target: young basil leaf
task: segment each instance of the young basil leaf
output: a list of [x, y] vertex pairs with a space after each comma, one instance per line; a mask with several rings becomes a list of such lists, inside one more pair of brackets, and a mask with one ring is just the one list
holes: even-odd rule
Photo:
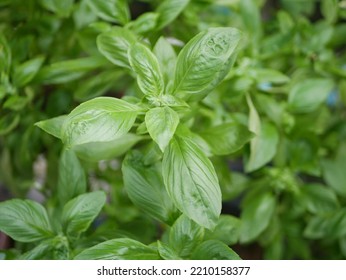
[[324, 102], [334, 86], [334, 84], [332, 80], [321, 78], [315, 78], [313, 79], [308, 79], [300, 82], [293, 86], [289, 94], [288, 103], [289, 107], [293, 112], [300, 113], [307, 113], [311, 112], [315, 110]]
[[208, 240], [199, 245], [192, 254], [191, 259], [196, 260], [241, 260], [241, 259], [238, 254], [233, 251], [233, 250], [223, 243], [217, 240]]
[[337, 197], [334, 191], [322, 185], [318, 184], [308, 184], [301, 188], [302, 196], [300, 199], [307, 209], [309, 211], [314, 214], [330, 212], [338, 208], [339, 204]]
[[153, 140], [157, 143], [163, 153], [169, 143], [172, 138], [179, 123], [179, 115], [173, 110], [166, 106], [164, 107], [158, 107], [151, 109], [146, 113], [145, 118], [145, 122], [149, 133]]
[[243, 210], [240, 218], [241, 222], [240, 231], [240, 242], [244, 243], [249, 242], [253, 240], [261, 234], [268, 226], [270, 222], [276, 207], [276, 202], [275, 198], [272, 194], [267, 192], [256, 196], [251, 197], [251, 199], [246, 200], [243, 206]]
[[144, 211], [154, 218], [165, 223], [170, 224], [175, 220], [178, 212], [167, 193], [166, 189], [165, 189], [161, 173], [161, 166], [159, 163], [149, 166], [145, 166], [143, 155], [137, 151], [131, 151], [126, 156], [123, 162], [122, 167], [125, 188], [132, 202]]
[[72, 150], [64, 150], [61, 155], [59, 165], [59, 173], [57, 189], [58, 198], [61, 205], [63, 205], [73, 198], [81, 194], [85, 193], [86, 189], [86, 178], [85, 173], [78, 159], [75, 154]]
[[109, 160], [122, 155], [126, 153], [130, 149], [137, 143], [143, 139], [143, 137], [130, 133], [128, 133], [112, 141], [107, 142], [103, 142], [101, 146], [99, 142], [94, 142], [78, 145], [73, 147], [73, 150], [77, 153], [78, 157], [84, 160], [92, 162], [96, 162], [102, 160]]
[[35, 82], [40, 82], [44, 84], [59, 84], [69, 82], [77, 79], [81, 77], [90, 71], [94, 70], [100, 67], [108, 64], [108, 61], [101, 56], [96, 56], [92, 57], [81, 58], [59, 62], [56, 62], [48, 66], [42, 67], [34, 79]]
[[229, 215], [221, 215], [215, 228], [213, 231], [207, 230], [206, 231], [205, 236], [205, 240], [212, 239], [221, 241], [227, 245], [231, 245], [237, 243], [239, 238], [240, 232], [239, 233], [240, 227], [240, 220], [237, 218], [233, 216]]
[[223, 124], [213, 127], [209, 128], [199, 133], [203, 138], [209, 145], [214, 155], [227, 155], [235, 152], [241, 148], [252, 138], [253, 138], [254, 134], [248, 130], [248, 128], [240, 124], [232, 123]]
[[42, 121], [35, 123], [36, 127], [37, 126], [46, 132], [56, 137], [61, 139], [62, 137], [61, 133], [62, 127], [67, 117], [66, 115], [61, 115], [63, 116], [60, 116]]
[[157, 58], [159, 62], [161, 70], [161, 72], [163, 75], [164, 81], [166, 85], [166, 88], [169, 88], [172, 81], [172, 76], [174, 72], [177, 58], [176, 54], [173, 47], [172, 46], [164, 37], [160, 37], [158, 41], [156, 43], [154, 47], [153, 51]]
[[249, 116], [249, 130], [257, 135], [251, 140], [250, 145], [250, 156], [246, 162], [245, 169], [248, 173], [254, 171], [260, 168], [270, 161], [275, 155], [279, 139], [279, 136], [275, 126], [271, 125], [270, 123], [266, 122], [261, 123], [257, 111], [252, 102], [251, 98], [247, 95], [247, 100], [250, 111]]
[[130, 65], [137, 75], [137, 81], [140, 88], [145, 95], [153, 96], [157, 96], [163, 94], [164, 88], [164, 83], [159, 64], [155, 55], [151, 52], [149, 48], [140, 43], [136, 43], [130, 47], [129, 52], [128, 51]]
[[128, 238], [121, 238], [117, 239], [109, 240], [87, 249], [83, 251], [74, 258], [80, 260], [159, 260], [160, 258], [158, 252], [154, 249], [139, 242]]
[[137, 116], [138, 107], [123, 100], [109, 97], [99, 97], [81, 104], [77, 107], [68, 115], [66, 120], [62, 129], [62, 136], [63, 142], [69, 146], [73, 146], [93, 142], [105, 142], [112, 141], [126, 134], [131, 128]]
[[109, 0], [105, 1], [93, 0], [87, 0], [87, 3], [93, 12], [102, 19], [106, 21], [108, 21], [116, 23], [125, 24], [129, 21], [130, 17], [130, 14], [128, 5], [126, 0]]
[[232, 28], [221, 27], [217, 28], [210, 28], [206, 31], [200, 33], [190, 40], [178, 55], [174, 81], [173, 94], [185, 100], [190, 100], [197, 101], [202, 99], [222, 81], [231, 67], [235, 58], [234, 52], [241, 38], [241, 34], [238, 29]]
[[166, 244], [158, 240], [157, 243], [157, 245], [158, 251], [161, 257], [165, 260], [181, 260], [181, 259], [177, 254], [173, 248]]
[[37, 73], [41, 67], [44, 61], [44, 57], [43, 56], [39, 56], [39, 57], [29, 60], [20, 65], [15, 68], [13, 76], [13, 84], [17, 87], [22, 87], [29, 83], [34, 77]]
[[165, 149], [162, 166], [163, 170], [163, 179], [168, 192], [178, 209], [182, 211], [187, 216], [202, 226], [211, 229], [215, 226], [221, 211], [221, 193], [216, 173], [212, 164], [200, 148], [188, 137], [181, 137], [175, 136], [170, 142], [169, 146]]
[[0, 203], [0, 231], [2, 231], [14, 239], [21, 242], [33, 242], [38, 241], [52, 237], [54, 234], [46, 211], [43, 206], [36, 202], [29, 200], [13, 199]]
[[196, 246], [203, 240], [204, 234], [204, 228], [199, 225], [184, 215], [181, 215], [175, 222], [170, 230], [169, 235], [169, 244], [180, 257], [185, 257], [189, 256]]
[[158, 7], [156, 11], [159, 15], [157, 26], [157, 29], [161, 29], [170, 23], [177, 18], [179, 14], [183, 11], [190, 1], [191, 0], [177, 0], [173, 1], [169, 0], [164, 0]]
[[137, 34], [145, 34], [152, 30], [156, 27], [159, 16], [160, 15], [154, 12], [147, 12], [141, 15], [133, 21], [129, 22], [125, 27], [131, 30]]
[[97, 46], [101, 54], [105, 56], [109, 61], [116, 65], [123, 67], [130, 68], [128, 57], [128, 51], [131, 45], [135, 44], [137, 40], [136, 37], [130, 30], [115, 26], [111, 30], [101, 34], [97, 38]]
[[62, 222], [64, 230], [68, 236], [77, 238], [80, 234], [88, 229], [90, 225], [100, 212], [106, 201], [106, 194], [102, 191], [97, 191], [89, 193], [83, 194], [71, 200], [64, 206], [62, 214]]

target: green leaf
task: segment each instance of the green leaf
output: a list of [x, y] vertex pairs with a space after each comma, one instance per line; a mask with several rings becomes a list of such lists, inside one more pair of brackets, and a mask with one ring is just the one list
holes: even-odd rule
[[177, 57], [173, 47], [172, 46], [164, 37], [160, 37], [158, 41], [156, 43], [154, 47], [153, 51], [157, 58], [160, 65], [161, 71], [163, 75], [164, 81], [166, 85], [166, 89], [170, 87], [172, 83], [172, 78], [175, 68]]
[[240, 235], [240, 220], [237, 218], [233, 216], [229, 215], [221, 215], [215, 228], [213, 231], [207, 230], [205, 234], [205, 240], [212, 239], [221, 241], [227, 245], [231, 245], [237, 243]]
[[203, 138], [209, 145], [214, 155], [227, 155], [235, 152], [243, 147], [254, 135], [253, 133], [249, 131], [247, 127], [240, 124], [234, 123], [227, 123], [223, 124], [209, 128], [199, 133]]
[[162, 166], [163, 170], [163, 177], [165, 185], [170, 196], [177, 207], [182, 212], [200, 225], [209, 229], [213, 228], [216, 224], [221, 211], [221, 193], [216, 173], [212, 164], [200, 148], [189, 137], [181, 137], [175, 136], [170, 142], [164, 153]]
[[106, 241], [99, 244], [83, 251], [74, 258], [80, 260], [159, 260], [160, 258], [156, 250], [137, 241], [127, 238], [120, 238]]
[[64, 230], [68, 236], [77, 238], [80, 234], [88, 229], [90, 225], [97, 216], [106, 202], [106, 194], [102, 191], [97, 191], [89, 193], [83, 194], [71, 200], [64, 206], [62, 214], [62, 222]]
[[322, 0], [321, 3], [321, 12], [328, 22], [329, 23], [333, 24], [337, 19], [338, 18], [338, 14], [339, 4], [341, 7], [341, 5], [338, 0]]
[[170, 230], [169, 235], [169, 244], [180, 257], [185, 257], [189, 256], [196, 246], [203, 240], [204, 234], [204, 228], [199, 225], [184, 215], [181, 215], [175, 222]]
[[63, 205], [73, 198], [81, 194], [85, 193], [86, 189], [86, 178], [85, 173], [78, 159], [75, 154], [72, 150], [64, 150], [61, 155], [59, 163], [59, 173], [57, 189], [58, 198], [61, 205]]
[[200, 33], [190, 40], [178, 55], [174, 81], [173, 94], [183, 99], [197, 101], [203, 98], [222, 81], [231, 67], [235, 58], [235, 50], [240, 40], [241, 35], [237, 28], [220, 27], [218, 28], [210, 28], [206, 31]]
[[110, 61], [114, 64], [123, 67], [130, 68], [128, 57], [128, 51], [131, 45], [135, 44], [137, 40], [136, 37], [130, 30], [119, 27], [114, 26], [111, 30], [101, 34], [97, 38], [97, 46], [101, 54], [103, 55]]
[[43, 206], [36, 202], [29, 200], [13, 199], [0, 203], [0, 231], [2, 231], [17, 241], [24, 242], [33, 242], [42, 240], [53, 236], [52, 228], [46, 211]]
[[308, 211], [314, 214], [329, 212], [338, 209], [339, 203], [336, 194], [331, 190], [322, 185], [318, 184], [308, 184], [301, 188], [302, 194], [303, 195], [301, 199], [302, 203], [304, 204]]
[[1, 116], [0, 121], [0, 135], [5, 135], [12, 131], [15, 127], [16, 128], [19, 123], [20, 119], [20, 115], [16, 113], [17, 114], [11, 113], [13, 114], [6, 114], [5, 116]]
[[337, 156], [335, 159], [324, 159], [321, 163], [323, 172], [323, 176], [328, 185], [338, 194], [344, 197], [346, 197], [346, 184], [345, 186], [346, 178], [346, 174], [345, 170], [346, 162], [346, 150], [339, 149]]
[[270, 222], [276, 207], [276, 202], [275, 198], [272, 194], [267, 192], [262, 194], [251, 197], [251, 199], [246, 200], [243, 206], [243, 210], [240, 218], [241, 222], [240, 231], [240, 242], [244, 243], [252, 241], [262, 233], [268, 226]]
[[68, 115], [66, 120], [62, 129], [63, 142], [69, 146], [73, 146], [93, 142], [107, 142], [112, 141], [126, 134], [131, 128], [135, 121], [137, 115], [138, 107], [123, 100], [109, 97], [99, 97], [83, 103], [78, 106]]
[[278, 71], [274, 69], [271, 69], [262, 68], [258, 69], [253, 69], [251, 73], [252, 74], [254, 79], [259, 83], [267, 83], [282, 84], [286, 83], [290, 80], [289, 77]]
[[261, 37], [262, 33], [261, 17], [260, 10], [256, 3], [259, 1], [253, 0], [243, 0], [239, 1], [239, 7], [240, 13], [242, 17], [243, 22], [246, 28], [248, 33], [250, 34], [252, 39], [257, 40]]
[[52, 12], [56, 13], [60, 16], [64, 17], [68, 17], [72, 9], [74, 2], [74, 0], [40, 0], [41, 3], [44, 7]]
[[122, 169], [125, 188], [132, 202], [140, 209], [147, 213], [154, 218], [165, 223], [171, 224], [175, 219], [177, 215], [177, 211], [173, 204], [171, 199], [168, 195], [164, 185], [161, 173], [161, 164], [155, 164], [147, 167], [144, 163], [144, 158], [142, 154], [136, 150], [128, 153], [123, 162]]
[[191, 0], [177, 0], [173, 1], [169, 0], [164, 0], [158, 7], [156, 11], [159, 15], [158, 21], [157, 24], [157, 29], [161, 29], [176, 19], [180, 13], [184, 10], [190, 1]]
[[58, 62], [52, 64], [44, 67], [40, 69], [39, 73], [35, 77], [35, 82], [40, 82], [44, 84], [59, 84], [69, 82], [78, 79], [89, 72], [98, 68], [104, 66], [108, 64], [107, 60], [100, 56], [81, 58], [70, 60]]
[[11, 49], [7, 41], [5, 36], [2, 34], [0, 34], [0, 62], [1, 60], [0, 69], [0, 73], [4, 71], [5, 73], [9, 73], [9, 72], [11, 65], [12, 56], [11, 53]]
[[96, 162], [102, 160], [109, 160], [120, 156], [126, 153], [130, 149], [137, 143], [144, 138], [131, 133], [128, 133], [112, 141], [106, 142], [102, 142], [101, 146], [99, 142], [94, 142], [78, 145], [73, 147], [74, 152], [75, 151], [79, 158], [91, 162]]
[[62, 137], [61, 133], [62, 127], [67, 117], [66, 115], [61, 115], [63, 116], [60, 116], [42, 121], [35, 123], [36, 127], [37, 126], [46, 132], [56, 137], [61, 139]]
[[153, 108], [148, 111], [145, 116], [145, 122], [149, 133], [153, 140], [157, 143], [163, 153], [172, 138], [179, 123], [179, 115], [173, 110], [166, 106], [164, 107], [159, 107]]
[[52, 239], [49, 239], [42, 242], [38, 245], [29, 251], [21, 255], [20, 259], [23, 260], [33, 260], [46, 259], [44, 258], [53, 248], [53, 244]]
[[17, 87], [22, 87], [29, 83], [35, 76], [41, 67], [44, 61], [44, 57], [43, 56], [39, 56], [39, 57], [29, 60], [17, 66], [14, 71], [13, 78], [13, 84]]
[[129, 55], [129, 61], [132, 68], [137, 75], [137, 81], [140, 88], [145, 95], [157, 96], [163, 94], [164, 88], [164, 83], [162, 75], [160, 71], [160, 67], [156, 57], [147, 47], [140, 43], [136, 43], [130, 47], [128, 55]]
[[334, 86], [334, 84], [332, 80], [321, 78], [315, 78], [313, 79], [309, 79], [301, 81], [293, 86], [289, 93], [288, 103], [289, 107], [293, 112], [298, 113], [307, 113], [311, 112], [315, 110], [324, 102]]
[[159, 14], [152, 12], [147, 12], [141, 15], [133, 21], [129, 22], [126, 26], [126, 28], [128, 28], [137, 34], [145, 34], [152, 30], [156, 27], [159, 16]]
[[126, 24], [130, 19], [130, 14], [128, 5], [126, 0], [109, 0], [105, 1], [95, 0], [87, 0], [87, 2], [93, 12], [102, 19], [106, 21], [114, 22], [115, 23]]
[[99, 96], [104, 95], [107, 91], [111, 90], [118, 81], [122, 78], [124, 73], [121, 71], [116, 71], [112, 70], [100, 73], [93, 77], [88, 78], [88, 80], [81, 80], [74, 94], [75, 99], [79, 101], [86, 101]]
[[199, 245], [193, 253], [191, 257], [191, 259], [196, 260], [241, 260], [241, 259], [238, 254], [233, 251], [233, 250], [223, 243], [217, 240], [208, 240]]
[[250, 145], [250, 156], [246, 162], [245, 169], [248, 173], [256, 170], [260, 168], [273, 159], [273, 158], [276, 153], [277, 146], [279, 141], [279, 135], [275, 127], [271, 124], [267, 122], [261, 122], [258, 115], [257, 111], [252, 102], [250, 97], [247, 95], [247, 100], [250, 111], [249, 122], [249, 130], [257, 135], [251, 140]]
[[158, 251], [161, 257], [165, 260], [181, 260], [181, 259], [177, 254], [173, 248], [166, 244], [158, 240], [157, 243], [157, 245]]

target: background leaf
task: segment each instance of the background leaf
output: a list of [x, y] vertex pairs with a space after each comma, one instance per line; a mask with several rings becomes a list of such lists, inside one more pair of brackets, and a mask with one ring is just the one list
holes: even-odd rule
[[307, 113], [311, 112], [315, 110], [324, 102], [334, 86], [334, 82], [328, 79], [318, 78], [313, 79], [308, 79], [300, 82], [293, 86], [289, 93], [288, 103], [290, 108], [293, 112], [300, 113]]
[[33, 242], [42, 240], [53, 236], [52, 228], [46, 211], [39, 203], [29, 200], [13, 199], [0, 203], [0, 230], [2, 231], [14, 239], [21, 242]]
[[222, 124], [217, 126], [211, 127], [198, 133], [207, 141], [214, 155], [227, 155], [235, 152], [244, 146], [254, 135], [253, 133], [249, 131], [247, 127], [240, 124], [232, 123]]
[[43, 56], [39, 56], [39, 57], [34, 58], [23, 63], [16, 67], [14, 71], [13, 78], [13, 82], [15, 86], [20, 87], [21, 87], [29, 83], [35, 76], [44, 62], [44, 58]]
[[221, 211], [221, 193], [216, 173], [212, 164], [199, 147], [188, 137], [179, 137], [175, 136], [171, 141], [164, 153], [162, 166], [163, 170], [163, 177], [165, 185], [170, 196], [179, 210], [200, 225], [209, 229], [215, 226]]
[[129, 21], [130, 17], [130, 14], [128, 5], [126, 0], [109, 0], [105, 1], [93, 0], [87, 0], [87, 3], [94, 13], [102, 19], [108, 21], [116, 23], [125, 24]]
[[99, 244], [93, 247], [87, 249], [83, 251], [74, 258], [80, 260], [156, 260], [160, 259], [160, 258], [156, 250], [141, 243], [137, 241], [127, 238], [120, 238], [106, 241]]
[[168, 0], [164, 0], [158, 7], [156, 11], [159, 15], [158, 21], [157, 24], [157, 29], [161, 29], [170, 23], [175, 19], [177, 18], [179, 14], [183, 11], [190, 1], [191, 0], [178, 0], [172, 1]]
[[244, 243], [249, 242], [253, 240], [261, 234], [268, 226], [270, 222], [276, 206], [276, 201], [273, 195], [267, 192], [262, 194], [253, 196], [249, 199], [244, 202], [243, 209], [240, 219], [241, 220], [240, 233], [240, 242]]
[[114, 64], [123, 67], [130, 68], [128, 57], [128, 51], [131, 45], [135, 44], [137, 40], [136, 37], [130, 30], [115, 26], [113, 26], [111, 30], [101, 34], [97, 38], [97, 46], [100, 53], [106, 57], [110, 61]]

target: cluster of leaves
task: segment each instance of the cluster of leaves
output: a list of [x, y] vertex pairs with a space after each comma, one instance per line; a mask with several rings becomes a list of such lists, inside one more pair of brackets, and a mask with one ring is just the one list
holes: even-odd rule
[[[346, 98], [345, 68], [346, 8], [345, 1], [328, 0], [280, 1], [280, 9], [274, 8], [271, 1], [253, 0], [210, 1], [206, 0], [152, 1], [134, 2], [123, 0], [100, 1], [96, 0], [31, 0], [24, 8], [18, 0], [0, 0], [0, 31], [0, 100], [2, 109], [0, 113], [1, 172], [0, 179], [16, 197], [23, 198], [34, 191], [42, 196], [46, 207], [31, 200], [14, 199], [0, 203], [0, 230], [17, 240], [16, 249], [5, 251], [4, 258], [51, 259], [233, 259], [240, 258], [229, 246], [238, 243], [258, 242], [263, 248], [265, 258], [276, 259], [342, 258], [346, 256], [345, 172], [346, 140], [345, 112]], [[221, 212], [222, 204], [240, 201], [240, 218]], [[43, 154], [48, 167], [40, 179], [32, 164]], [[134, 18], [134, 8], [144, 3], [149, 10]]]

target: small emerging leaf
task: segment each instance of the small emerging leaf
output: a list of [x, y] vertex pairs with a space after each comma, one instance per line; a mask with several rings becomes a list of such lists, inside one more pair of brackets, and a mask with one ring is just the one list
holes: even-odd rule
[[136, 72], [137, 76], [137, 81], [140, 88], [145, 95], [153, 96], [157, 96], [163, 94], [164, 87], [164, 83], [159, 64], [155, 56], [147, 47], [140, 43], [137, 43], [130, 47], [129, 52], [129, 59], [132, 69]]
[[169, 143], [172, 138], [179, 123], [179, 115], [173, 110], [166, 106], [164, 107], [158, 107], [151, 109], [146, 113], [145, 120], [146, 126], [150, 135], [154, 141], [158, 144], [163, 153], [165, 149]]

